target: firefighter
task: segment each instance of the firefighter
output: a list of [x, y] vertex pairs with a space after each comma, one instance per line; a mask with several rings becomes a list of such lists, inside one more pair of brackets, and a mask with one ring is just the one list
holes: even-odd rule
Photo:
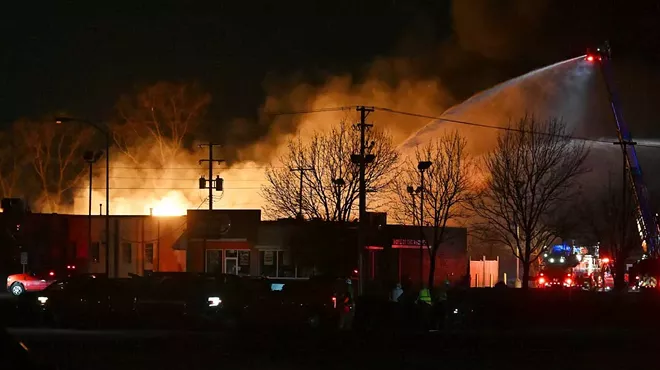
[[339, 326], [340, 330], [346, 330], [351, 328], [354, 311], [354, 305], [353, 288], [351, 278], [346, 279], [347, 290], [343, 297], [342, 303], [340, 309], [340, 324]]
[[430, 291], [426, 285], [424, 285], [420, 291], [416, 302], [419, 312], [418, 316], [420, 320], [420, 329], [425, 330], [429, 329], [432, 307], [432, 299]]
[[401, 283], [397, 283], [393, 289], [392, 290], [390, 296], [390, 301], [393, 302], [399, 302], [399, 298], [403, 295], [403, 291], [404, 292], [402, 288]]

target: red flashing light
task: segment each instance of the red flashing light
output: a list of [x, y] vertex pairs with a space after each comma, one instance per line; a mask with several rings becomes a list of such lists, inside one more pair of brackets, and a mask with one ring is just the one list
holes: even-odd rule
[[50, 271], [49, 273], [49, 277], [50, 275], [51, 277], [55, 275], [56, 274], [52, 271]]
[[571, 278], [566, 278], [565, 281], [566, 285], [570, 285], [568, 286], [572, 285], [573, 282]]
[[593, 61], [594, 61], [595, 58], [593, 57], [595, 56], [589, 55], [586, 57], [586, 60], [590, 62]]
[[543, 285], [545, 283], [545, 279], [544, 277], [540, 277], [538, 280], [539, 284]]
[[76, 266], [74, 265], [71, 266], [72, 269], [76, 269]]
[[353, 274], [357, 275], [358, 274], [358, 270], [356, 269], [354, 269], [353, 272]]
[[602, 261], [602, 263], [606, 264], [610, 262], [609, 258], [604, 258], [600, 261]]

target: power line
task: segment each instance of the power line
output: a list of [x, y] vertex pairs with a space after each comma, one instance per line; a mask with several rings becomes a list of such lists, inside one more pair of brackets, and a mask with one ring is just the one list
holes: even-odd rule
[[[197, 170], [206, 172], [209, 169], [200, 167], [149, 167], [127, 166], [111, 166], [110, 169], [144, 170]], [[230, 167], [214, 167], [214, 170], [224, 171], [243, 170], [261, 169], [282, 168], [289, 168], [285, 166], [272, 166], [264, 165], [262, 166], [248, 166], [240, 167], [242, 166]], [[95, 169], [105, 169], [104, 165], [103, 167], [95, 167]]]
[[273, 116], [292, 115], [312, 114], [317, 113], [329, 112], [346, 111], [350, 111], [355, 109], [359, 106], [353, 105], [351, 106], [345, 106], [333, 107], [314, 109], [310, 110], [294, 111], [290, 111], [270, 112], [266, 111], [265, 114]]
[[[434, 116], [410, 112], [396, 110], [388, 108], [379, 107], [375, 107], [376, 110], [402, 115], [433, 120], [438, 120], [470, 126], [482, 128], [493, 129], [504, 131], [515, 132], [530, 133], [549, 136], [554, 136], [574, 140], [578, 140], [590, 142], [603, 143], [611, 145], [612, 141], [603, 139], [597, 139], [567, 135], [559, 135], [542, 132], [525, 130], [509, 127], [494, 126], [485, 124], [462, 120], [453, 119], [441, 116]], [[660, 149], [660, 146], [656, 145], [641, 144], [637, 144], [636, 147], [645, 147], [649, 148]]]
[[[207, 189], [200, 189], [197, 187], [137, 187], [112, 187], [111, 185], [110, 189], [113, 190], [206, 190]], [[225, 188], [225, 190], [240, 190], [257, 189], [261, 189], [261, 187], [231, 187], [229, 188]], [[90, 187], [71, 187], [71, 189], [83, 189], [87, 190]], [[105, 190], [105, 186], [100, 188], [92, 188], [92, 190]]]
[[[124, 179], [147, 180], [157, 180], [178, 181], [183, 181], [190, 182], [190, 179], [177, 178], [165, 177], [144, 177], [135, 175], [137, 176], [110, 176], [111, 179]], [[232, 179], [231, 182], [262, 182], [266, 180], [260, 179]]]

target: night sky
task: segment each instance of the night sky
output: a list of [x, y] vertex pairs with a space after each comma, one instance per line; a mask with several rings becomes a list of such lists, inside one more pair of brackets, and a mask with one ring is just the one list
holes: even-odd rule
[[112, 2], [112, 6], [70, 1], [3, 4], [0, 26], [2, 52], [0, 62], [0, 122], [6, 124], [22, 117], [34, 117], [62, 109], [76, 115], [104, 120], [113, 119], [115, 102], [121, 94], [160, 80], [197, 81], [214, 96], [206, 123], [221, 129], [240, 116], [255, 121], [260, 106], [271, 87], [294, 78], [319, 85], [329, 75], [351, 72], [358, 81], [375, 57], [408, 57], [420, 77], [435, 74], [442, 78], [457, 99], [463, 99], [475, 92], [534, 68], [581, 54], [590, 43], [610, 39], [616, 54], [654, 71], [660, 64], [660, 7], [656, 1], [465, 1], [461, 15], [454, 12], [450, 1], [344, 0], [340, 1], [268, 2], [142, 2]]

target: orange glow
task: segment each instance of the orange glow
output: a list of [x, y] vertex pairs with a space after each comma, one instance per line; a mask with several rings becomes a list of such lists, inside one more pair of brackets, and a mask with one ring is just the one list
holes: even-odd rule
[[185, 199], [181, 199], [183, 198], [178, 193], [174, 192], [170, 192], [168, 195], [160, 199], [155, 205], [151, 206], [152, 210], [149, 211], [155, 216], [179, 216], [187, 214], [188, 205]]

